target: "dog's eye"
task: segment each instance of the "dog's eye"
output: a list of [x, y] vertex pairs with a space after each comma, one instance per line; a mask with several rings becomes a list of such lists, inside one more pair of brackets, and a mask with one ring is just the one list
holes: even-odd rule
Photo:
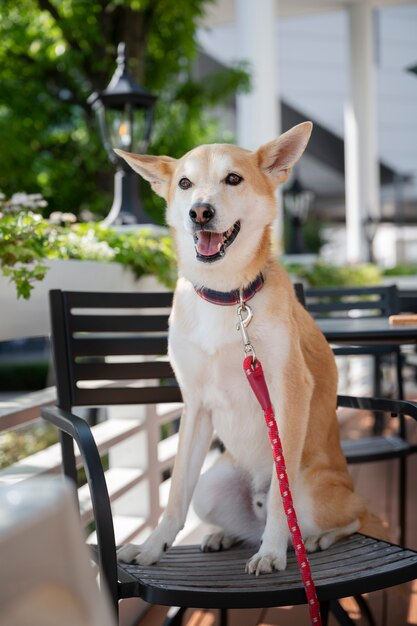
[[184, 177], [182, 178], [181, 178], [178, 184], [181, 189], [185, 190], [189, 189], [192, 185], [191, 181], [188, 178]]
[[226, 184], [234, 186], [238, 185], [243, 179], [244, 178], [235, 173], [231, 173], [226, 176], [225, 181]]

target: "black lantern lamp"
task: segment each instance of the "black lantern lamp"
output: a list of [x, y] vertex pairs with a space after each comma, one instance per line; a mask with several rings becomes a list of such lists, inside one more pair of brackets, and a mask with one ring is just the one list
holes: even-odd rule
[[283, 199], [285, 212], [289, 216], [291, 227], [291, 233], [288, 254], [301, 254], [305, 252], [302, 228], [303, 224], [307, 218], [314, 196], [313, 192], [304, 188], [296, 175], [291, 184], [284, 191]]
[[94, 93], [88, 98], [88, 102], [96, 113], [98, 118], [101, 136], [105, 148], [110, 160], [116, 167], [113, 206], [104, 221], [107, 224], [142, 224], [151, 222], [144, 210], [138, 191], [138, 177], [125, 161], [119, 158], [113, 149], [117, 148], [130, 152], [145, 153], [148, 147], [152, 126], [154, 109], [157, 97], [147, 92], [138, 84], [127, 70], [126, 47], [124, 43], [119, 43], [117, 50], [117, 67], [109, 84], [103, 91]]

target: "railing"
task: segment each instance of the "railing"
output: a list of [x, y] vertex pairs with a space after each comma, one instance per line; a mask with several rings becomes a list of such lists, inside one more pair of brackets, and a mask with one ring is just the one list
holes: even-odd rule
[[[106, 480], [114, 514], [116, 544], [143, 540], [157, 522], [166, 504], [170, 481], [170, 475], [176, 452], [178, 435], [175, 426], [182, 410], [180, 404], [154, 406], [114, 407], [106, 410], [106, 418], [91, 428], [101, 455], [107, 457]], [[41, 419], [40, 412], [42, 407], [55, 401], [55, 388], [49, 388], [42, 391], [27, 394], [16, 399], [0, 403], [0, 432], [17, 429]], [[19, 461], [0, 471], [0, 483], [13, 483], [45, 474], [59, 473], [61, 469], [61, 451], [58, 443]], [[87, 484], [78, 489], [81, 517], [86, 529], [93, 520], [93, 512]], [[198, 520], [192, 512], [181, 537], [189, 536], [198, 526]], [[161, 426], [171, 434], [162, 439]], [[94, 541], [94, 532], [90, 532], [88, 541]], [[213, 461], [214, 452], [207, 460], [207, 465]], [[76, 449], [77, 464], [80, 465], [80, 455]]]

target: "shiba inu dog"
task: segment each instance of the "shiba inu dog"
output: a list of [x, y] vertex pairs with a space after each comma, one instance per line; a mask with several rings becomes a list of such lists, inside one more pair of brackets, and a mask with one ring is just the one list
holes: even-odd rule
[[[336, 414], [337, 370], [331, 349], [310, 315], [297, 300], [288, 276], [275, 259], [271, 249], [271, 232], [276, 213], [276, 188], [286, 181], [309, 141], [312, 124], [306, 121], [253, 152], [231, 145], [216, 144], [199, 146], [179, 159], [162, 156], [137, 155], [116, 150], [167, 202], [167, 219], [176, 245], [179, 274], [170, 321], [169, 354], [184, 400], [179, 443], [168, 505], [157, 528], [141, 546], [129, 544], [120, 549], [118, 559], [146, 564], [156, 562], [182, 529], [193, 494], [196, 513], [213, 528], [201, 544], [204, 551], [226, 549], [242, 538], [257, 546], [246, 567], [250, 575], [285, 569], [289, 535], [262, 413], [242, 371], [242, 341], [236, 329], [238, 303], [248, 301], [253, 315], [248, 330], [263, 367], [277, 418], [290, 484], [301, 530], [308, 551], [326, 548], [346, 535], [359, 531], [376, 536], [385, 536], [382, 526], [355, 493], [341, 448]], [[199, 477], [214, 431], [227, 449], [208, 472]]]

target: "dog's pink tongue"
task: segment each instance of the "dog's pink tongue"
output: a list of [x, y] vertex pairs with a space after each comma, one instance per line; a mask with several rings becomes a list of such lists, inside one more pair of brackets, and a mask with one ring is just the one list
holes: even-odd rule
[[219, 244], [221, 245], [223, 242], [223, 237], [222, 233], [218, 233], [205, 231], [200, 231], [198, 234], [198, 240], [196, 246], [197, 250], [200, 255], [207, 256], [211, 256], [217, 253], [219, 249]]

